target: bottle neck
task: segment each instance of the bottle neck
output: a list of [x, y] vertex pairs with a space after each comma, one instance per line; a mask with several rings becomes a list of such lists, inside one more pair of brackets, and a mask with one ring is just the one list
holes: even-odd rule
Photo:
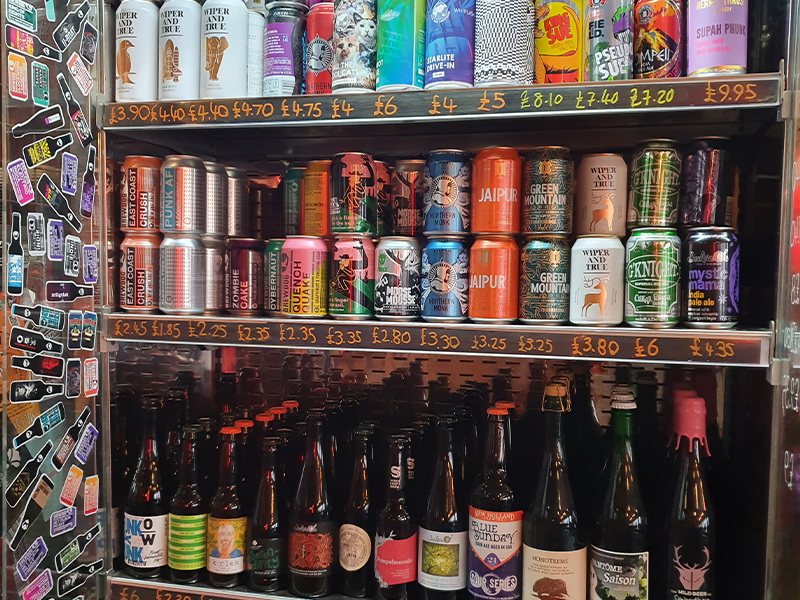
[[142, 446], [143, 452], [148, 452], [156, 456], [158, 454], [157, 431], [157, 417], [158, 409], [153, 406], [147, 406], [144, 410], [144, 436]]
[[262, 463], [261, 467], [262, 475], [262, 480], [270, 479], [275, 481], [277, 458], [277, 446], [264, 443], [262, 447]]
[[563, 413], [552, 411], [544, 411], [545, 417], [545, 423], [546, 447], [547, 451], [562, 454], [562, 419]]
[[323, 466], [324, 460], [322, 447], [323, 427], [323, 421], [320, 419], [309, 419], [306, 433], [307, 437], [306, 454], [305, 459], [307, 463], [316, 462]]
[[454, 467], [453, 436], [453, 430], [449, 428], [441, 428], [438, 432], [437, 459], [439, 463], [449, 462], [451, 471]]
[[506, 473], [506, 466], [507, 434], [504, 417], [497, 417], [493, 416], [489, 424], [490, 428], [487, 436], [484, 460], [484, 477], [503, 477]]
[[236, 443], [234, 435], [225, 435], [220, 446], [219, 463], [219, 488], [236, 488]]
[[182, 457], [181, 468], [179, 474], [179, 485], [181, 488], [197, 486], [198, 481], [196, 451], [196, 441], [193, 439], [184, 439], [182, 443]]
[[631, 447], [633, 413], [629, 410], [612, 410], [611, 424], [613, 439], [613, 446], [615, 454], [626, 453], [630, 454], [632, 452]]
[[405, 501], [405, 468], [406, 458], [404, 449], [401, 447], [392, 447], [390, 451], [389, 464], [389, 476], [387, 488], [387, 498], [388, 502], [400, 503]]

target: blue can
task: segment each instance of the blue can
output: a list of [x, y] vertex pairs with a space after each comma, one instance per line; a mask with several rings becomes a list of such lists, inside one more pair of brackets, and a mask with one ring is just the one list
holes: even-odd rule
[[468, 306], [469, 274], [468, 252], [460, 238], [453, 236], [441, 236], [429, 239], [422, 253], [422, 263], [421, 276], [422, 280], [421, 315], [425, 321], [445, 321], [454, 322], [467, 320]]
[[470, 227], [471, 165], [468, 154], [458, 150], [437, 150], [430, 153], [426, 162], [424, 173], [424, 212], [423, 231], [424, 235], [467, 235]]
[[472, 87], [474, 72], [475, 0], [426, 0], [426, 42], [425, 89], [456, 88]]

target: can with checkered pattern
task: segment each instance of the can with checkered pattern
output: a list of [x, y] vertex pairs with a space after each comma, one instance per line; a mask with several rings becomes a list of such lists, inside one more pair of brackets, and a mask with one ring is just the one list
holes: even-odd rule
[[474, 86], [519, 85], [530, 85], [534, 82], [533, 63], [533, 4], [527, 0], [476, 0]]

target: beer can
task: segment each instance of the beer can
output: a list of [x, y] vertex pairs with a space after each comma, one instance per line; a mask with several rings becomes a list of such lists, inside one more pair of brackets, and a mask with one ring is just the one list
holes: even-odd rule
[[264, 241], [250, 238], [229, 239], [225, 262], [225, 308], [231, 315], [256, 316], [264, 310]]
[[126, 235], [120, 247], [121, 260], [120, 277], [120, 306], [122, 310], [133, 312], [154, 312], [158, 310], [159, 256], [159, 250], [161, 242], [159, 234], [154, 233], [131, 233]]
[[327, 292], [328, 278], [327, 271], [328, 249], [324, 239], [308, 236], [287, 236], [281, 249], [280, 302], [282, 316], [303, 318], [324, 317], [327, 313]]
[[205, 314], [210, 315], [219, 314], [225, 307], [225, 264], [227, 245], [224, 238], [203, 235], [202, 240], [205, 250]]
[[426, 0], [426, 19], [425, 23], [426, 47], [425, 72], [425, 90], [472, 87], [474, 79], [475, 1], [476, 0]]
[[682, 276], [683, 282], [682, 307], [683, 321], [690, 328], [726, 329], [734, 327], [738, 323], [739, 305], [739, 242], [731, 227], [701, 227], [690, 229], [683, 244], [682, 259]]
[[284, 225], [283, 220], [282, 204], [280, 184], [272, 177], [268, 183], [262, 183], [252, 180], [248, 182], [249, 194], [249, 207], [252, 218], [252, 224], [251, 237], [262, 239], [267, 239], [279, 237], [283, 234]]
[[672, 226], [676, 224], [681, 178], [681, 159], [677, 142], [670, 140], [647, 140], [640, 143], [634, 152], [631, 165], [627, 228], [654, 226], [659, 227]]
[[468, 313], [470, 320], [478, 322], [513, 322], [518, 316], [518, 285], [519, 249], [512, 235], [478, 235], [470, 249], [469, 266], [469, 292]]
[[122, 0], [116, 12], [116, 65], [115, 98], [117, 102], [149, 102], [158, 100], [158, 51], [159, 9], [157, 4], [150, 0]]
[[308, 12], [306, 26], [307, 33], [305, 94], [330, 94], [332, 89], [331, 73], [333, 60], [333, 2], [320, 2], [313, 5]]
[[206, 252], [199, 235], [183, 234], [179, 235], [166, 235], [161, 243], [160, 249], [159, 288], [159, 309], [166, 314], [177, 314], [198, 315], [204, 313], [206, 306], [205, 297], [206, 283], [205, 278]]
[[633, 41], [633, 9], [632, 0], [586, 0], [586, 8], [584, 18], [584, 58], [585, 72], [584, 81], [594, 82], [599, 81], [626, 80], [633, 78], [632, 65]]
[[248, 178], [244, 169], [227, 166], [225, 170], [228, 177], [227, 190], [227, 237], [245, 238], [250, 236], [250, 220]]
[[643, 228], [632, 231], [626, 245], [625, 288], [625, 323], [635, 327], [656, 328], [660, 329], [673, 327], [679, 322], [681, 301], [680, 286], [680, 241], [674, 229], [666, 228]]
[[470, 205], [471, 193], [471, 163], [467, 154], [458, 150], [437, 150], [429, 153], [424, 169], [424, 212], [423, 231], [425, 235], [439, 236], [443, 234], [465, 235], [469, 232], [471, 211]]
[[302, 201], [301, 234], [306, 235], [326, 237], [329, 233], [330, 166], [331, 160], [320, 160], [309, 162], [303, 174], [302, 189]]
[[223, 237], [228, 234], [227, 215], [228, 178], [224, 166], [218, 163], [206, 161], [204, 165], [206, 170], [206, 196], [205, 207], [206, 221], [205, 234], [210, 236]]
[[387, 163], [380, 161], [374, 161], [376, 184], [376, 235], [380, 237], [392, 234], [391, 206], [392, 196], [392, 170]]
[[610, 235], [596, 235], [578, 236], [572, 247], [570, 262], [570, 300], [569, 319], [573, 324], [588, 326], [612, 326], [620, 324], [623, 320], [625, 251], [619, 238]]
[[374, 306], [375, 316], [381, 320], [413, 320], [419, 317], [420, 313], [421, 290], [420, 273], [421, 257], [419, 243], [411, 237], [388, 236], [381, 238], [376, 248], [376, 274], [374, 294]]
[[201, 3], [197, 0], [168, 0], [161, 6], [159, 14], [158, 77], [159, 82], [158, 99], [175, 101], [186, 100], [195, 100], [199, 97], [200, 83], [200, 67], [201, 53], [199, 32], [201, 25]]
[[285, 239], [272, 239], [267, 241], [264, 252], [264, 265], [265, 269], [264, 280], [264, 307], [267, 314], [275, 316], [280, 314], [281, 310], [280, 297], [280, 288], [281, 276], [280, 272], [281, 260], [281, 252]]
[[379, 92], [404, 91], [423, 88], [425, 75], [425, 0], [384, 0], [378, 4], [377, 27], [377, 44], [376, 87]]
[[376, 78], [377, 42], [377, 28], [375, 2], [353, 2], [349, 0], [334, 0], [333, 19], [333, 42], [332, 89], [334, 93], [363, 92], [375, 90]]
[[570, 245], [565, 234], [541, 234], [528, 240], [523, 247], [520, 257], [519, 304], [518, 312], [520, 321], [527, 324], [558, 324], [567, 322], [569, 317], [570, 291]]
[[267, 9], [264, 0], [246, 0], [246, 6], [249, 11], [253, 11], [258, 13], [265, 17], [266, 17], [267, 13]]
[[669, 78], [683, 76], [683, 55], [682, 47], [684, 43], [683, 28], [683, 10], [681, 0], [635, 0], [634, 6], [633, 45], [633, 70], [635, 78]]
[[144, 156], [128, 156], [122, 164], [122, 183], [120, 195], [120, 213], [121, 217], [120, 228], [123, 232], [154, 232], [160, 230], [159, 222], [161, 183], [161, 169], [163, 161], [159, 158]]
[[626, 232], [626, 213], [628, 170], [626, 163], [619, 154], [585, 154], [578, 166], [575, 179], [576, 193], [574, 215], [574, 230], [577, 235], [598, 234], [609, 234], [622, 238]]
[[278, 0], [267, 4], [266, 28], [263, 39], [263, 96], [281, 96], [298, 95], [302, 93], [305, 73], [304, 64], [304, 41], [306, 18], [308, 8], [305, 4], [288, 0]]
[[583, 0], [536, 0], [534, 11], [534, 69], [535, 83], [557, 83], [580, 82], [582, 73], [582, 37]]
[[201, 42], [205, 59], [200, 78], [200, 99], [242, 98], [247, 96], [248, 35], [249, 19], [247, 7], [242, 0], [205, 0], [202, 9], [201, 30]]
[[328, 297], [328, 314], [334, 318], [356, 320], [367, 319], [372, 316], [375, 272], [375, 246], [370, 238], [356, 236], [338, 236], [333, 243], [331, 275]]
[[688, 226], [725, 226], [731, 224], [729, 212], [730, 154], [731, 139], [719, 137], [707, 137], [693, 140], [685, 157], [681, 187], [678, 216], [678, 224]]
[[548, 146], [535, 148], [523, 154], [524, 161], [523, 170], [523, 187], [524, 199], [522, 211], [522, 232], [527, 234], [548, 232], [571, 233], [573, 214], [573, 191], [574, 165], [568, 148]]
[[330, 233], [342, 233], [361, 234], [369, 236], [375, 235], [377, 215], [376, 202], [376, 187], [375, 168], [372, 156], [368, 154], [347, 152], [335, 155], [330, 167], [331, 196], [330, 205]]
[[727, 3], [722, 7], [717, 7], [715, 3], [709, 2], [687, 3], [686, 59], [687, 63], [687, 75], [692, 76], [711, 76], [723, 74], [746, 74], [748, 39], [748, 0], [740, 1]]
[[248, 51], [247, 74], [247, 97], [254, 98], [260, 98], [263, 94], [264, 39], [265, 27], [265, 15], [253, 10], [248, 10]]
[[304, 176], [306, 167], [295, 166], [288, 168], [286, 175], [281, 179], [281, 184], [283, 199], [284, 233], [287, 235], [300, 235], [302, 226], [301, 215], [304, 192], [303, 193]]
[[520, 232], [520, 194], [522, 183], [522, 160], [514, 148], [488, 148], [478, 152], [472, 162], [472, 180], [473, 200], [471, 204], [472, 213], [471, 218], [473, 233], [503, 233], [512, 234]]
[[469, 256], [460, 237], [444, 235], [429, 238], [422, 252], [421, 277], [422, 281], [421, 314], [423, 319], [427, 321], [458, 322], [467, 320], [468, 310], [469, 280]]
[[162, 233], [173, 233], [204, 234], [206, 225], [205, 212], [207, 171], [203, 163], [199, 158], [183, 155], [171, 155], [166, 157], [161, 169], [161, 192], [160, 221]]
[[534, 54], [533, 23], [534, 8], [528, 0], [476, 0], [474, 86], [531, 85], [534, 81], [533, 62]]
[[425, 160], [397, 160], [392, 175], [392, 232], [397, 235], [406, 236], [418, 236], [422, 234], [423, 228]]

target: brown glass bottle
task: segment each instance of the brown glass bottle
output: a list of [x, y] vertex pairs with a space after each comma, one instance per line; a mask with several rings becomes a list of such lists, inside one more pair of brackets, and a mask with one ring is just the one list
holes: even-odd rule
[[286, 567], [286, 526], [281, 497], [283, 489], [277, 465], [279, 438], [266, 436], [262, 441], [261, 475], [255, 507], [249, 528], [247, 553], [248, 584], [251, 589], [258, 591], [275, 591], [283, 587]]
[[343, 520], [339, 532], [339, 562], [342, 569], [342, 591], [345, 595], [353, 597], [364, 597], [372, 594], [374, 574], [374, 564], [372, 549], [375, 526], [375, 513], [370, 467], [372, 462], [370, 437], [371, 429], [360, 427], [355, 430], [353, 452], [354, 462], [349, 490], [343, 513]]
[[237, 405], [236, 401], [237, 391], [239, 380], [238, 375], [234, 372], [222, 372], [215, 388], [215, 400], [217, 408], [217, 413], [220, 418], [225, 415], [233, 415]]
[[241, 433], [237, 435], [237, 489], [247, 515], [251, 513], [255, 503], [255, 499], [259, 484], [258, 479], [260, 459], [259, 442], [254, 433], [253, 428], [254, 424], [252, 420], [246, 419], [235, 420], [234, 427], [239, 428]]

